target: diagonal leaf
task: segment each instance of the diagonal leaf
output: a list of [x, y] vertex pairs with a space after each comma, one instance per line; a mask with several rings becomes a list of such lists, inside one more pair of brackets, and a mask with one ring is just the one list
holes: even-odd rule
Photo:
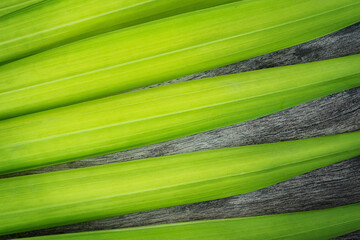
[[345, 134], [295, 141], [238, 147], [154, 158], [87, 168], [11, 178], [0, 180], [0, 235], [32, 230], [115, 216], [135, 212], [227, 197], [253, 191], [277, 183], [306, 172], [359, 155], [360, 151], [360, 131]]
[[176, 0], [123, 0], [119, 1], [109, 0], [51, 0], [23, 10], [15, 15], [8, 16], [4, 18], [0, 18], [0, 53], [1, 51], [0, 62], [9, 61], [43, 51], [64, 44], [102, 33], [162, 18], [232, 2], [240, 0], [194, 0], [190, 1]]
[[[1, 17], [8, 14], [32, 5], [36, 3], [38, 3], [43, 1], [45, 0], [2, 0], [0, 3], [0, 17]], [[1, 19], [0, 21], [1, 23]]]
[[295, 105], [360, 85], [360, 54], [341, 58], [324, 61], [256, 71], [181, 83], [118, 95], [110, 97], [28, 115], [0, 121], [0, 173], [6, 173], [71, 161], [151, 144], [201, 132], [249, 120], [291, 107]]
[[[360, 17], [360, 2], [356, 0], [329, 0], [325, 1], [311, 0], [246, 0], [164, 19], [101, 35], [56, 48], [0, 67], [0, 119], [7, 118], [101, 97], [160, 82], [221, 66], [297, 44], [319, 37], [359, 21]], [[6, 47], [2, 52], [9, 52]]]
[[132, 240], [136, 239], [149, 240], [170, 240], [197, 240], [201, 239], [214, 240], [224, 239], [229, 240], [285, 240], [301, 240], [308, 239], [325, 240], [346, 234], [360, 229], [360, 203], [333, 208], [320, 210], [273, 215], [216, 220], [200, 221], [160, 225], [113, 230], [89, 232], [38, 237], [32, 238], [24, 238], [31, 240], [57, 240], [55, 239], [68, 240], [72, 239], [81, 240], [99, 240], [121, 239]]

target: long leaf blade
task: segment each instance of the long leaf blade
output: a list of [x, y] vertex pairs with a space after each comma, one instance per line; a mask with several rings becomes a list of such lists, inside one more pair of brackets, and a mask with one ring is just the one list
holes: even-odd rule
[[0, 121], [0, 173], [6, 173], [66, 162], [147, 145], [201, 132], [249, 120], [288, 108], [295, 105], [360, 85], [360, 54], [347, 57], [324, 61], [237, 74], [207, 79], [203, 79], [123, 94], [119, 95], [10, 119]]
[[[119, 1], [109, 0], [62, 0], [42, 1], [42, 3], [22, 10], [13, 15], [0, 18], [0, 62], [6, 62], [23, 57], [74, 41], [93, 36], [99, 34], [162, 18], [232, 2], [240, 0], [194, 0], [190, 1], [174, 0], [123, 0]], [[32, 0], [32, 2], [41, 2], [38, 0]], [[29, 5], [29, 1], [23, 4]], [[14, 4], [12, 10], [17, 6]]]
[[346, 134], [286, 142], [247, 146], [162, 157], [72, 170], [10, 178], [0, 180], [0, 235], [32, 230], [115, 216], [135, 212], [227, 197], [253, 191], [277, 183], [306, 172], [359, 155], [360, 151], [360, 131]]
[[221, 66], [297, 44], [319, 37], [354, 23], [360, 19], [360, 2], [356, 0], [330, 0], [326, 1], [308, 0], [254, 0], [252, 1], [242, 1], [177, 16], [105, 34], [44, 52], [0, 67], [0, 119], [7, 118], [110, 95]]
[[[11, 13], [24, 8], [43, 1], [45, 0], [7, 0], [5, 1], [1, 1], [0, 4], [0, 17]], [[0, 21], [1, 23], [1, 19]]]
[[135, 239], [149, 240], [151, 239], [164, 240], [183, 240], [181, 239], [196, 240], [200, 239], [215, 240], [223, 239], [230, 240], [261, 240], [265, 239], [270, 240], [290, 240], [302, 240], [307, 239], [326, 240], [346, 234], [360, 229], [360, 203], [333, 208], [320, 210], [273, 215], [216, 220], [190, 222], [171, 224], [121, 229], [115, 230], [89, 232], [38, 237], [32, 238], [24, 238], [31, 240], [54, 240], [58, 239], [67, 240], [73, 239], [82, 240], [103, 239], [101, 240], [122, 239], [130, 240]]

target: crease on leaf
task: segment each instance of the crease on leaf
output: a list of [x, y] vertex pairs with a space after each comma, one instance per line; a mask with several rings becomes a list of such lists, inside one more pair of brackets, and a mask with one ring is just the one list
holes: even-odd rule
[[[289, 88], [282, 90], [254, 96], [219, 103], [190, 109], [189, 110], [179, 111], [172, 113], [158, 115], [154, 117], [143, 118], [141, 119], [130, 121], [113, 124], [103, 126], [95, 128], [92, 128], [84, 130], [76, 131], [68, 133], [53, 135], [48, 137], [36, 139], [37, 140], [26, 141], [14, 144], [0, 146], [0, 149], [10, 147], [16, 146], [28, 143], [39, 142], [64, 136], [74, 135], [80, 133], [95, 131], [101, 129], [109, 128], [117, 126], [129, 124], [137, 122], [145, 121], [147, 120], [160, 118], [193, 111], [219, 106], [254, 99], [261, 98], [261, 97], [274, 95], [276, 94], [290, 91], [309, 87], [316, 85], [325, 83], [323, 82], [315, 82], [313, 83], [304, 85], [292, 88]], [[352, 74], [328, 80], [325, 82], [331, 82], [336, 81], [340, 79], [352, 76], [360, 76], [360, 73], [356, 74]], [[129, 107], [133, 104], [128, 104]], [[150, 100], [145, 102], [151, 102]], [[144, 133], [141, 132], [137, 134]], [[167, 97], [171, 98], [172, 96]], [[222, 88], [222, 86], [218, 88]], [[113, 138], [115, 139], [119, 137]], [[212, 88], [215, 89], [217, 88]], [[196, 91], [199, 92], [201, 91]]]
[[54, 30], [62, 28], [66, 26], [69, 26], [74, 25], [74, 24], [83, 22], [100, 17], [112, 14], [113, 13], [119, 12], [124, 10], [133, 8], [139, 6], [148, 4], [149, 2], [153, 2], [157, 0], [149, 0], [147, 1], [135, 4], [125, 7], [121, 8], [95, 16], [83, 19], [66, 24], [62, 25], [52, 28], [37, 32], [27, 35], [9, 40], [1, 42], [0, 41], [0, 45], [1, 45], [13, 42], [20, 40], [22, 40], [29, 37], [34, 36]]
[[[164, 81], [228, 64], [254, 56], [273, 51], [324, 35], [354, 22], [356, 18], [356, 13], [350, 15], [360, 6], [358, 2], [351, 0], [342, 3], [332, 2], [324, 4], [324, 7], [317, 6], [315, 10], [307, 12], [303, 11], [294, 16], [288, 13], [283, 17], [278, 17], [272, 21], [266, 20], [256, 21], [248, 27], [239, 27], [235, 30], [229, 30], [229, 24], [225, 21], [215, 20], [227, 29], [223, 34], [208, 33], [203, 37], [198, 37], [192, 41], [192, 33], [187, 34], [184, 41], [172, 47], [161, 47], [160, 43], [166, 40], [175, 39], [174, 34], [168, 34], [165, 28], [171, 23], [178, 24], [179, 32], [186, 32], [187, 28], [181, 28], [181, 23], [185, 23], [191, 19], [199, 19], [197, 27], [205, 26], [209, 30], [215, 31], [218, 27], [211, 25], [207, 26], [203, 18], [207, 16], [213, 16], [221, 20], [219, 13], [227, 13], [234, 7], [245, 6], [235, 10], [248, 9], [257, 12], [254, 7], [260, 7], [264, 1], [241, 1], [209, 9], [202, 10], [197, 13], [185, 14], [160, 21], [156, 23], [146, 24], [115, 33], [108, 33], [104, 36], [92, 40], [61, 47], [63, 53], [81, 67], [77, 68], [67, 68], [60, 64], [61, 71], [52, 71], [50, 60], [46, 61], [46, 56], [53, 56], [52, 61], [61, 62], [60, 48], [51, 50], [46, 53], [35, 55], [30, 58], [40, 66], [45, 67], [44, 71], [51, 73], [47, 75], [32, 74], [31, 64], [25, 59], [2, 66], [3, 77], [14, 83], [11, 87], [4, 82], [1, 87], [3, 93], [0, 100], [7, 103], [0, 110], [0, 118], [4, 119], [40, 111], [102, 97], [144, 86]], [[142, 48], [146, 50], [143, 54], [134, 54], [128, 57], [116, 57], [108, 46], [104, 51], [105, 55], [114, 60], [102, 61], [96, 57], [92, 51], [88, 52], [86, 46], [92, 46], [98, 41], [106, 42], [129, 35], [131, 39], [136, 40], [136, 33], [146, 37], [149, 41], [157, 46], [154, 51], [151, 44], [136, 44], [127, 46], [134, 50]], [[254, 20], [254, 16], [238, 16], [234, 14], [226, 18], [230, 21], [243, 22]], [[278, 15], [288, 7], [295, 11], [292, 1], [283, 0], [281, 8], [276, 8]], [[71, 54], [70, 46], [79, 50], [87, 59], [77, 58]], [[158, 31], [163, 38], [159, 42], [146, 31]], [[269, 8], [264, 7], [265, 11], [261, 16], [267, 20], [272, 13]], [[127, 52], [116, 44], [118, 56], [125, 56]], [[325, 20], [329, 20], [332, 16], [340, 20], [332, 25], [326, 24]], [[15, 69], [21, 65], [20, 61], [24, 64], [23, 71], [16, 77]], [[187, 63], [182, 69], [177, 67], [178, 63], [191, 61], [191, 57], [195, 62], [191, 64]], [[304, 8], [313, 2], [309, 0], [304, 2], [294, 1], [294, 4], [303, 4]], [[209, 49], [222, 53], [216, 58], [210, 54]], [[264, 33], [265, 37], [264, 41], [256, 40], [260, 33]], [[145, 76], [149, 65], [154, 65], [153, 69]], [[278, 36], [279, 40], [270, 38], [271, 33]], [[308, 27], [312, 29], [309, 33], [301, 32]], [[86, 60], [95, 64], [86, 65]], [[320, 22], [325, 24], [321, 29]], [[18, 81], [25, 78], [29, 81]], [[310, 20], [314, 20], [313, 26]]]
[[[0, 95], [15, 92], [20, 91], [24, 89], [28, 89], [35, 88], [39, 86], [51, 84], [55, 82], [61, 82], [62, 80], [66, 80], [94, 73], [105, 71], [111, 69], [128, 65], [135, 63], [144, 61], [162, 56], [170, 55], [176, 53], [197, 48], [213, 44], [240, 37], [276, 28], [281, 26], [285, 26], [294, 23], [303, 21], [332, 12], [334, 12], [341, 9], [348, 8], [355, 5], [359, 5], [360, 3], [354, 3], [345, 6], [330, 10], [317, 14], [294, 20], [281, 24], [279, 24], [269, 27], [258, 30], [253, 31], [232, 36], [219, 39], [199, 44], [170, 51], [159, 54], [153, 55], [149, 57], [146, 57], [123, 63], [109, 66], [89, 71], [82, 72], [82, 73], [56, 79], [24, 87], [3, 92], [0, 92]], [[88, 81], [83, 81], [78, 84], [84, 84], [93, 81], [93, 79], [89, 79]]]
[[[185, 184], [179, 183], [181, 184], [176, 184], [168, 186], [152, 188], [152, 189], [138, 191], [134, 192], [130, 192], [92, 199], [87, 201], [81, 200], [83, 201], [74, 202], [63, 204], [58, 204], [50, 206], [45, 207], [33, 208], [26, 211], [22, 210], [18, 211], [14, 211], [6, 213], [0, 213], [0, 216], [4, 216], [14, 214], [18, 214], [18, 213], [35, 211], [41, 209], [47, 209], [54, 208], [62, 206], [68, 206], [75, 205], [81, 203], [91, 202], [95, 202], [99, 200], [108, 200], [114, 198], [122, 197], [124, 196], [142, 193], [149, 192], [155, 192], [158, 190], [169, 189], [174, 187], [189, 186], [200, 183], [213, 182], [211, 181], [221, 180], [229, 178], [242, 177], [254, 175], [265, 172], [270, 172], [274, 170], [281, 169], [291, 166], [295, 166], [301, 164], [325, 157], [330, 156], [337, 155], [344, 152], [335, 153], [301, 161], [294, 163], [280, 165], [272, 168], [266, 168], [244, 173], [235, 174], [218, 177], [205, 179], [196, 181], [188, 182]], [[61, 189], [61, 187], [57, 187], [56, 189]], [[0, 196], [0, 199], [6, 197]], [[107, 175], [106, 173], [99, 175]], [[62, 187], [65, 189], [66, 187]], [[106, 182], [106, 180], [103, 181]], [[97, 181], [100, 182], [102, 181]]]

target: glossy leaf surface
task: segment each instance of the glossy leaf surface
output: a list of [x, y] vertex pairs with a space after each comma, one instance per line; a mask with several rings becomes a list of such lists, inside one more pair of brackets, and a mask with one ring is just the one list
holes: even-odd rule
[[[45, 1], [43, 0], [4, 0], [0, 1], [0, 17], [14, 12], [16, 11], [40, 2]], [[1, 19], [0, 21], [1, 23]]]
[[[260, 189], [312, 170], [356, 156], [360, 154], [360, 132], [354, 132], [345, 134], [302, 140], [240, 147], [199, 152], [154, 158], [100, 166], [26, 176], [0, 179], [0, 235], [32, 230], [86, 221], [153, 209], [204, 201], [232, 196]], [[312, 227], [315, 221], [307, 221]], [[306, 229], [308, 225], [300, 226]]]
[[[30, 5], [30, 2], [42, 2], [30, 8], [23, 9], [10, 16], [0, 18], [0, 63], [20, 58], [74, 41], [106, 32], [119, 29], [146, 22], [183, 13], [198, 10], [240, 0], [193, 0], [189, 1], [177, 0], [78, 0], [50, 0], [46, 1], [34, 0], [29, 1], [19, 0], [15, 0], [23, 5]], [[13, 9], [20, 6], [14, 4], [8, 8]], [[2, 11], [0, 2], [0, 16]]]
[[114, 96], [5, 120], [0, 122], [0, 173], [6, 173], [66, 162], [128, 149], [164, 141], [234, 124], [266, 115], [275, 112], [324, 96], [360, 85], [360, 54], [347, 57], [317, 62], [262, 70], [168, 85]]
[[115, 230], [90, 232], [71, 234], [48, 236], [32, 238], [25, 238], [31, 240], [55, 240], [59, 239], [64, 240], [110, 240], [114, 239], [135, 240], [141, 239], [146, 240], [151, 240], [155, 239], [162, 240], [181, 240], [185, 239], [194, 240], [204, 239], [211, 240], [217, 240], [221, 239], [232, 240], [262, 240], [266, 239], [291, 240], [302, 240], [307, 239], [326, 240], [352, 232], [360, 229], [360, 203], [349, 205], [330, 209], [274, 215], [205, 221], [190, 222], [144, 227], [131, 228]]
[[[329, 0], [325, 1], [311, 0], [246, 0], [180, 15], [100, 35], [53, 49], [0, 67], [0, 119], [7, 118], [98, 98], [207, 70], [305, 42], [343, 28], [360, 20], [360, 2], [356, 0]], [[5, 47], [1, 52], [5, 54], [10, 51]], [[6, 32], [12, 32], [11, 28]]]

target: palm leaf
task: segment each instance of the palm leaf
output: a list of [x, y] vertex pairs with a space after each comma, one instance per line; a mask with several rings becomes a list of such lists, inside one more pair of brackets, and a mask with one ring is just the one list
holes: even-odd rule
[[240, 0], [193, 0], [189, 1], [177, 0], [88, 0], [56, 0], [46, 1], [34, 0], [30, 1], [20, 0], [16, 0], [19, 4], [17, 5], [13, 4], [2, 11], [0, 2], [0, 14], [6, 10], [11, 11], [18, 9], [23, 5], [30, 5], [30, 2], [41, 2], [41, 3], [6, 17], [0, 18], [0, 62], [7, 62], [71, 42], [102, 33], [150, 21], [183, 13], [198, 10]]
[[[0, 2], [0, 17], [24, 8], [40, 2], [45, 0], [4, 0]], [[1, 23], [1, 19], [0, 21]]]
[[[0, 235], [51, 227], [109, 217], [136, 212], [227, 197], [253, 191], [277, 183], [306, 172], [359, 155], [360, 151], [360, 132], [354, 132], [345, 134], [309, 139], [293, 141], [215, 150], [154, 158], [114, 164], [27, 176], [0, 179]], [[285, 217], [280, 217], [280, 229], [261, 226], [262, 221], [273, 223], [272, 217], [259, 218], [257, 225], [250, 220], [241, 220], [237, 226], [243, 223], [254, 224], [255, 229], [249, 234], [264, 233], [273, 228], [273, 234], [300, 234], [303, 229], [312, 230], [314, 234], [329, 234], [342, 233], [359, 226], [359, 210], [355, 215], [351, 214], [358, 206], [331, 220], [324, 216], [320, 218], [330, 231], [321, 231], [317, 228], [322, 225], [317, 221], [309, 221], [308, 214], [294, 215], [303, 225], [294, 224]], [[297, 240], [312, 233], [311, 231], [298, 236]], [[208, 228], [210, 236], [216, 233]], [[346, 224], [349, 219], [354, 222]], [[337, 213], [343, 210], [333, 210]], [[339, 220], [339, 226], [334, 225]]]
[[106, 98], [0, 121], [0, 173], [6, 173], [61, 163], [128, 149], [160, 142], [242, 122], [285, 109], [301, 103], [360, 85], [360, 54], [341, 58], [318, 62], [262, 70], [181, 83], [118, 95]]
[[307, 239], [326, 240], [352, 232], [360, 229], [360, 203], [348, 205], [335, 208], [312, 211], [273, 215], [253, 217], [191, 222], [141, 227], [102, 231], [89, 232], [38, 237], [34, 238], [24, 238], [31, 240], [54, 240], [58, 239], [65, 240], [73, 239], [80, 240], [104, 240], [117, 239], [132, 240], [134, 239], [151, 240], [155, 239], [160, 240], [181, 240], [185, 239], [190, 240], [196, 240], [200, 239], [215, 240], [223, 239], [230, 240], [258, 240], [271, 239], [302, 240]]
[[[304, 42], [327, 34], [359, 21], [360, 17], [360, 2], [356, 0], [329, 0], [325, 1], [311, 0], [246, 0], [180, 15], [125, 29], [111, 32], [53, 49], [0, 67], [0, 118], [7, 118], [106, 96], [202, 71], [232, 63]], [[12, 51], [3, 44], [4, 48], [0, 50], [4, 55]], [[13, 32], [12, 28], [6, 32]]]

